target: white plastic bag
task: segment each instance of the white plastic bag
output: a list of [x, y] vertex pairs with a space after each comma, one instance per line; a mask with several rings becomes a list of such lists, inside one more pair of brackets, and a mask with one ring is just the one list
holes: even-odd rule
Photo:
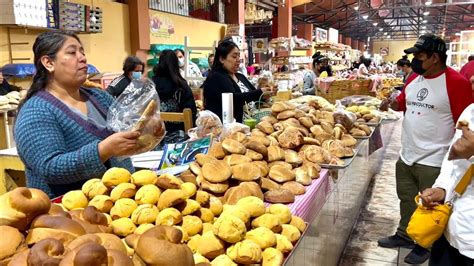
[[107, 128], [115, 132], [135, 131], [139, 131], [141, 135], [138, 139], [138, 143], [139, 147], [136, 154], [149, 151], [153, 149], [159, 144], [166, 134], [164, 122], [160, 119], [160, 101], [153, 82], [149, 80], [133, 80], [130, 84], [110, 107], [107, 116]]
[[340, 124], [344, 126], [348, 131], [352, 129], [353, 127], [354, 122], [357, 120], [357, 116], [353, 113], [345, 110], [345, 108], [342, 104], [340, 100], [336, 100], [336, 104], [335, 105], [336, 109], [334, 113], [333, 114], [334, 119], [336, 124]]
[[220, 138], [221, 141], [225, 139], [228, 136], [232, 135], [233, 133], [240, 132], [246, 134], [250, 134], [250, 127], [241, 123], [235, 122], [235, 119], [234, 122], [226, 124], [225, 124], [221, 135]]
[[222, 131], [223, 127], [222, 123], [220, 119], [217, 115], [212, 112], [208, 110], [205, 110], [198, 113], [198, 116], [196, 120], [196, 127], [189, 130], [188, 133], [191, 139], [195, 139], [202, 138], [211, 134], [215, 137], [219, 137]]

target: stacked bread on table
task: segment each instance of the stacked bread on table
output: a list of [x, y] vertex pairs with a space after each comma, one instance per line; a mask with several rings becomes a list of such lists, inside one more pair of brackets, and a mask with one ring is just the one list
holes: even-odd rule
[[203, 190], [198, 190], [196, 185], [169, 174], [158, 176], [151, 170], [142, 170], [131, 174], [126, 169], [112, 168], [107, 171], [101, 179], [91, 179], [84, 183], [81, 190], [70, 191], [63, 196], [60, 204], [51, 203], [46, 194], [36, 189], [19, 188], [0, 196], [0, 226], [7, 237], [0, 239], [0, 265], [196, 265], [223, 265], [250, 264], [281, 265], [285, 255], [289, 253], [305, 228], [305, 224], [301, 218], [291, 215], [289, 208], [283, 204], [272, 205], [266, 208], [261, 198], [253, 197], [241, 197], [233, 204], [222, 204], [220, 199]]
[[375, 107], [371, 107], [360, 105], [353, 105], [346, 108], [346, 111], [349, 111], [353, 113], [357, 116], [357, 120], [355, 121], [362, 123], [371, 123], [375, 124], [380, 123], [381, 119], [378, 115], [371, 111], [375, 110]]

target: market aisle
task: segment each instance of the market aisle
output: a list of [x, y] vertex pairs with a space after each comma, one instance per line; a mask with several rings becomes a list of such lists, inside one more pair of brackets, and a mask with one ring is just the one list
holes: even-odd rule
[[[402, 261], [411, 250], [402, 248], [398, 249], [389, 249], [380, 247], [376, 244], [378, 239], [389, 235], [395, 232], [400, 218], [399, 211], [399, 202], [396, 195], [395, 174], [395, 164], [398, 158], [398, 153], [400, 149], [401, 125], [400, 120], [395, 127], [387, 148], [380, 171], [372, 180], [368, 189], [365, 200], [365, 207], [362, 209], [356, 224], [352, 232], [339, 265], [342, 266], [348, 265], [352, 266], [357, 265], [408, 265]], [[429, 265], [427, 262], [422, 265]]]

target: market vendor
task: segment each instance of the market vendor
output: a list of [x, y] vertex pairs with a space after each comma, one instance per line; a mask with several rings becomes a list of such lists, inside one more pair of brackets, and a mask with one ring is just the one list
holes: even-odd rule
[[322, 56], [320, 52], [317, 52], [313, 57], [313, 63], [312, 63], [314, 74], [315, 72], [316, 77], [318, 77], [324, 72], [326, 72], [328, 77], [332, 77], [333, 75], [332, 69], [330, 65], [329, 64], [329, 58], [323, 55]]
[[369, 71], [369, 67], [370, 67], [372, 62], [370, 58], [367, 58], [363, 56], [361, 56], [360, 59], [360, 64], [358, 68], [357, 75], [360, 78], [368, 78], [370, 74]]
[[397, 61], [397, 67], [399, 71], [400, 74], [403, 75], [403, 83], [406, 83], [407, 79], [413, 74], [413, 71], [411, 67], [411, 63], [408, 59], [408, 55], [407, 57], [406, 55]]
[[125, 60], [123, 66], [123, 74], [114, 79], [106, 89], [112, 96], [117, 97], [121, 95], [122, 93], [131, 82], [132, 79], [141, 79], [144, 71], [145, 66], [143, 62], [139, 58], [135, 56], [128, 56]]
[[0, 71], [0, 96], [5, 95], [12, 91], [12, 89], [11, 87], [7, 81], [3, 76], [3, 74], [1, 70]]
[[244, 104], [254, 101], [258, 101], [262, 93], [272, 91], [267, 87], [256, 89], [243, 74], [238, 73], [240, 61], [240, 51], [237, 45], [233, 42], [229, 40], [225, 40], [219, 44], [216, 50], [214, 63], [211, 71], [204, 84], [204, 89], [203, 93], [204, 97], [204, 103], [205, 109], [212, 111], [222, 119], [222, 93], [233, 93], [234, 118], [235, 118], [237, 122], [242, 122], [243, 118]]
[[114, 133], [106, 129], [106, 122], [107, 110], [114, 100], [109, 94], [99, 89], [86, 89], [80, 88], [87, 76], [87, 62], [83, 47], [78, 37], [74, 34], [62, 31], [49, 31], [40, 34], [36, 39], [33, 48], [36, 71], [32, 84], [25, 99], [20, 106], [14, 132], [18, 153], [25, 166], [27, 186], [43, 190], [52, 198], [62, 195], [71, 190], [80, 189], [83, 183], [89, 179], [102, 176], [106, 170], [112, 167], [121, 167], [133, 171], [133, 167], [130, 159], [119, 159], [117, 157], [131, 155], [137, 148], [137, 139], [140, 135], [139, 132], [126, 132]]
[[[188, 62], [188, 68], [187, 75], [185, 75], [185, 60], [187, 60], [184, 50], [180, 49], [174, 49], [176, 56], [177, 54], [181, 75], [182, 77], [193, 78], [203, 78], [203, 76], [197, 64], [196, 64], [190, 60]], [[192, 87], [198, 87], [203, 83], [199, 80], [187, 80], [188, 84]]]

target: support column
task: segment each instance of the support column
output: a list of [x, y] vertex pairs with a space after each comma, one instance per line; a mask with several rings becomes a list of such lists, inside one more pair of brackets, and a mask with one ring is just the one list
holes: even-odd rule
[[352, 39], [351, 44], [352, 49], [357, 49], [358, 51], [359, 47], [359, 40], [353, 40]]
[[365, 42], [361, 41], [360, 41], [358, 45], [359, 48], [358, 49], [362, 52], [364, 52], [366, 50], [365, 47]]
[[225, 20], [227, 24], [241, 24], [245, 25], [245, 0], [231, 0], [230, 3], [225, 6]]
[[132, 54], [140, 58], [146, 64], [147, 59], [148, 55], [148, 51], [150, 48], [150, 40], [149, 19], [149, 15], [148, 0], [136, 0], [134, 1], [128, 1], [129, 10], [130, 30], [130, 34], [131, 48]]
[[352, 46], [352, 39], [349, 37], [345, 37], [344, 40], [344, 44], [347, 45]]
[[338, 39], [338, 43], [342, 44], [344, 39], [343, 35], [341, 34], [339, 34]]
[[[313, 40], [313, 25], [311, 24], [298, 24], [297, 27], [297, 36], [298, 38], [302, 38], [306, 40], [311, 41]], [[312, 49], [308, 49], [310, 50], [307, 50], [306, 55], [311, 56], [313, 53]]]
[[[278, 37], [292, 38], [292, 0], [283, 0], [284, 5], [279, 5], [278, 10], [278, 15], [277, 19], [278, 23], [277, 28]], [[289, 52], [278, 52], [278, 55], [282, 56], [289, 55]]]

